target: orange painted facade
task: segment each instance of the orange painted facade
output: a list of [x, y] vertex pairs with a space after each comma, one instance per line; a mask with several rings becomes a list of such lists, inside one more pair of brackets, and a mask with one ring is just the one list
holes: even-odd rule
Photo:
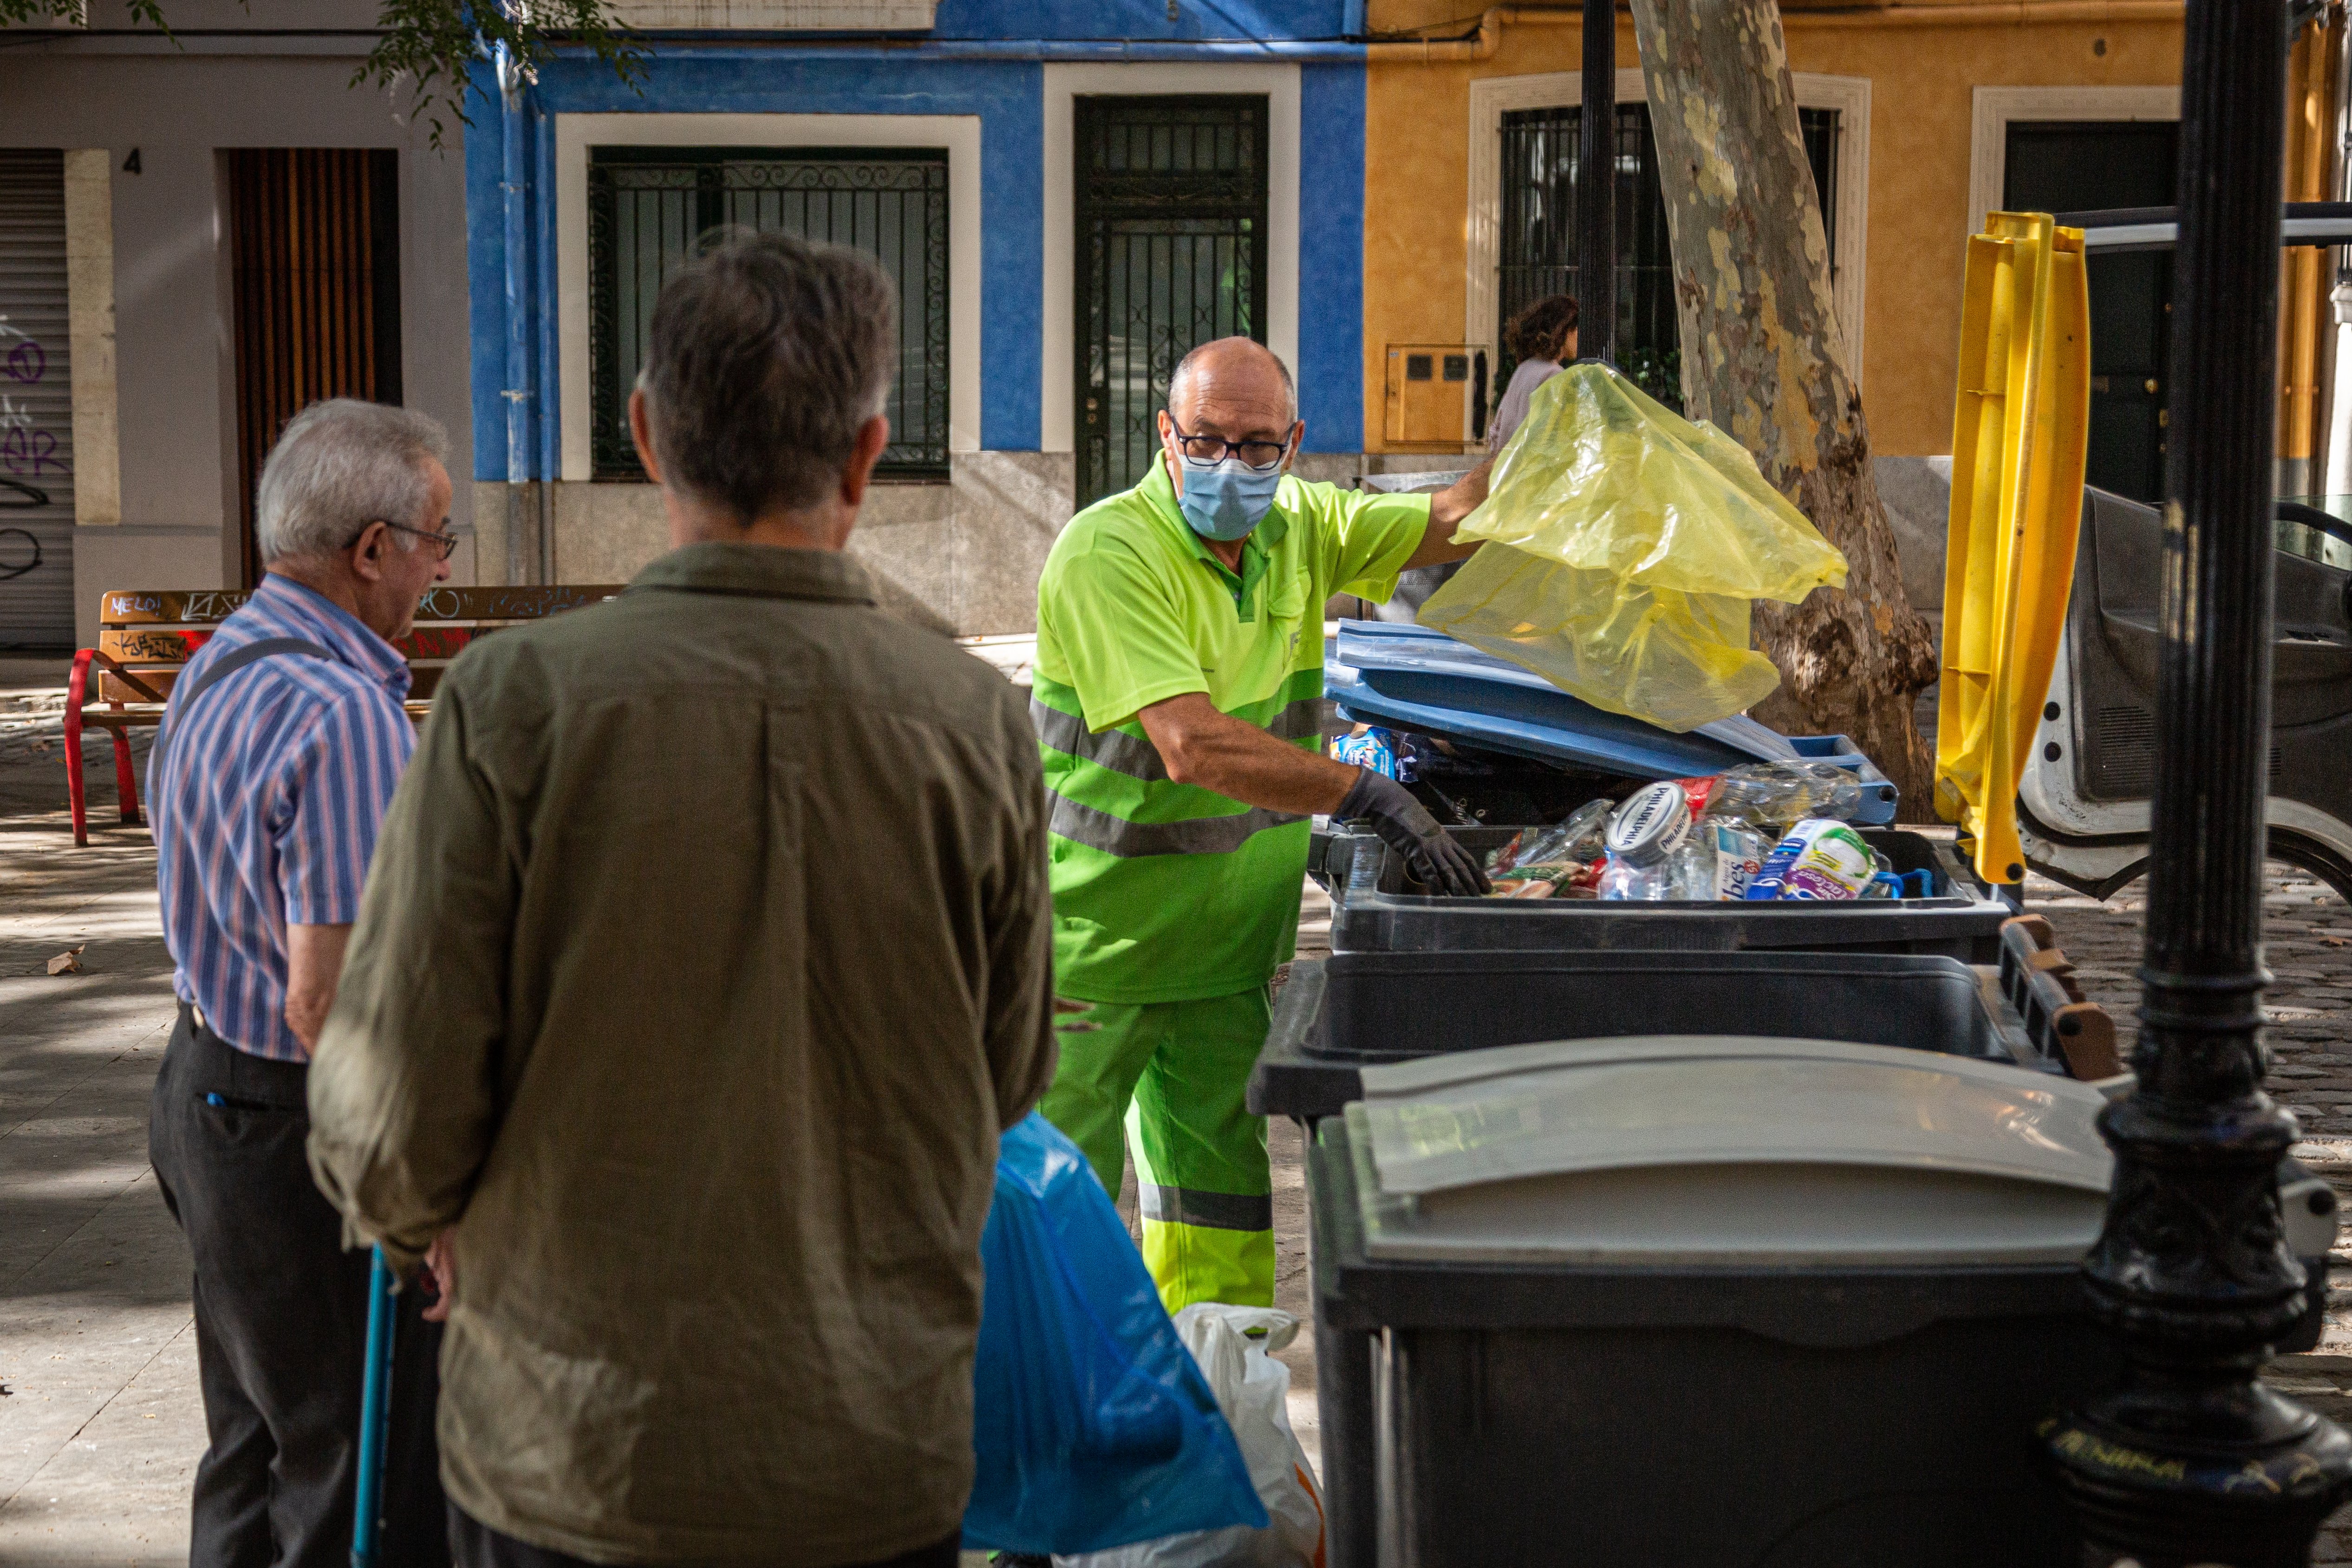
[[[2178, 21], [2064, 22], [1937, 26], [1872, 25], [1811, 26], [1794, 12], [1786, 34], [1792, 71], [1870, 80], [1863, 392], [1876, 454], [1928, 455], [1950, 451], [1965, 241], [1969, 229], [1973, 94], [1978, 88], [2114, 88], [2177, 85], [2182, 33]], [[1507, 26], [1493, 57], [1478, 62], [1372, 62], [1367, 67], [1364, 352], [1367, 448], [1379, 452], [1387, 344], [1461, 341], [1467, 298], [1471, 83], [1476, 79], [1578, 71], [1581, 35], [1572, 20], [1569, 26]], [[1379, 34], [1418, 28], [1457, 37], [1466, 26], [1460, 0], [1372, 0], [1368, 20]], [[1632, 20], [1620, 15], [1618, 65], [1639, 65]]]

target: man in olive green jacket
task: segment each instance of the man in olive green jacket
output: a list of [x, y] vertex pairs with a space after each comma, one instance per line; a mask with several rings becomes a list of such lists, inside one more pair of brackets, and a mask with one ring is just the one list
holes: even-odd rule
[[404, 1272], [426, 1260], [449, 1297], [439, 1428], [456, 1556], [464, 1568], [676, 1563], [950, 1565], [971, 1473], [971, 1370], [997, 1135], [1038, 1101], [1054, 1068], [1045, 811], [1038, 754], [1021, 698], [996, 673], [943, 639], [883, 618], [863, 571], [841, 553], [888, 430], [879, 411], [898, 356], [888, 279], [856, 253], [770, 235], [730, 242], [663, 290], [631, 422], [647, 470], [661, 482], [674, 546], [615, 601], [488, 638], [455, 663], [383, 831], [346, 968], [310, 1073], [312, 1169], [358, 1238], [381, 1244]]

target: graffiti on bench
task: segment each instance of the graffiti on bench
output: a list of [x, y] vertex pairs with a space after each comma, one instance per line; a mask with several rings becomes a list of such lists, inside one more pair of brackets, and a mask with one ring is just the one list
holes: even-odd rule
[[435, 621], [535, 619], [598, 602], [620, 591], [615, 586], [593, 585], [503, 588], [436, 587], [420, 599], [419, 619]]
[[205, 631], [108, 631], [101, 633], [100, 651], [123, 663], [179, 663], [192, 656], [212, 634]]
[[102, 596], [100, 617], [103, 622], [212, 622], [222, 621], [252, 596], [247, 591], [201, 590], [182, 591], [110, 591]]
[[478, 636], [488, 634], [469, 628], [419, 626], [408, 636], [397, 641], [394, 645], [404, 657], [412, 662], [422, 659], [452, 659]]

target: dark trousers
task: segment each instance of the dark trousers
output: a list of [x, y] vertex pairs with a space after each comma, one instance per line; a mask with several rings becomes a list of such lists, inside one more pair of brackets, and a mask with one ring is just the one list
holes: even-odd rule
[[[588, 1561], [528, 1543], [500, 1533], [474, 1520], [453, 1503], [446, 1510], [452, 1551], [457, 1568], [594, 1568]], [[855, 1568], [956, 1568], [959, 1559], [960, 1533], [930, 1545]]]
[[[151, 1113], [150, 1154], [166, 1202], [186, 1237], [194, 1260], [194, 1312], [209, 1446], [195, 1472], [190, 1568], [346, 1568], [351, 1554], [366, 1329], [369, 1254], [342, 1249], [340, 1218], [313, 1185], [305, 1153], [307, 1064], [268, 1061], [236, 1050], [199, 1025], [184, 1004], [157, 1079]], [[387, 1568], [437, 1568], [449, 1561], [432, 1423], [437, 1395], [438, 1325], [423, 1322], [418, 1291], [401, 1292], [381, 1559]]]

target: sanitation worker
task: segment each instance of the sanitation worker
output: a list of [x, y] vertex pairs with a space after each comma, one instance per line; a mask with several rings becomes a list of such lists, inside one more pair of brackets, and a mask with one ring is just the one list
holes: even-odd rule
[[1176, 368], [1158, 425], [1162, 448], [1141, 484], [1081, 511], [1059, 538], [1041, 577], [1032, 707], [1048, 790], [1057, 993], [1092, 1003], [1093, 1031], [1067, 1033], [1044, 1113], [1082, 1147], [1108, 1191], [1119, 1190], [1124, 1149], [1136, 1155], [1146, 1258], [1170, 1312], [1198, 1301], [1271, 1306], [1276, 1268], [1265, 1123], [1244, 1110], [1244, 1084], [1267, 1032], [1270, 977], [1292, 953], [1312, 814], [1365, 820], [1429, 882], [1460, 894], [1485, 891], [1480, 867], [1401, 784], [1324, 754], [1318, 720], [1323, 686], [1323, 604], [1338, 591], [1387, 599], [1401, 570], [1466, 558], [1448, 538], [1487, 491], [1485, 465], [1433, 497], [1345, 491], [1288, 475], [1303, 433], [1290, 372], [1275, 353], [1244, 338], [1195, 347]]

